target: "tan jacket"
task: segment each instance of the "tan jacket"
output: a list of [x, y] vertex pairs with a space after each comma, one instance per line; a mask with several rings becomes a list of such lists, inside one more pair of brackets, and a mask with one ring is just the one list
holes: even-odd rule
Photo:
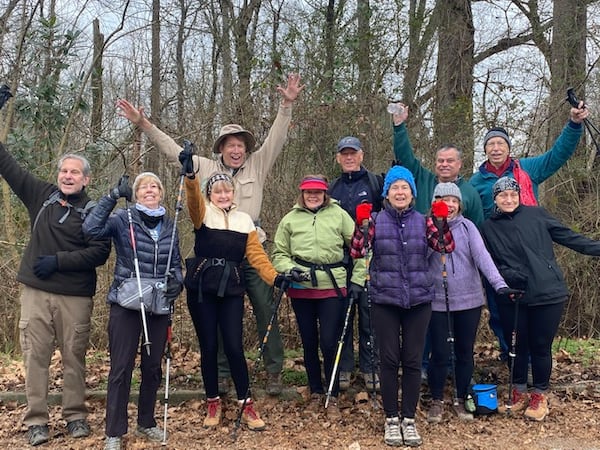
[[[286, 107], [280, 105], [277, 115], [262, 146], [256, 151], [249, 154], [245, 162], [233, 176], [235, 187], [234, 203], [238, 206], [239, 210], [248, 214], [255, 223], [259, 220], [263, 197], [263, 189], [265, 180], [275, 161], [281, 152], [287, 138], [287, 134], [291, 119], [291, 106]], [[155, 146], [167, 156], [168, 161], [172, 163], [178, 162], [178, 156], [183, 148], [169, 136], [160, 130], [155, 125], [144, 132]], [[231, 169], [224, 166], [221, 157], [215, 160], [204, 157], [193, 156], [194, 169], [199, 171], [196, 176], [201, 186], [204, 186], [209, 176], [216, 172], [232, 173]]]

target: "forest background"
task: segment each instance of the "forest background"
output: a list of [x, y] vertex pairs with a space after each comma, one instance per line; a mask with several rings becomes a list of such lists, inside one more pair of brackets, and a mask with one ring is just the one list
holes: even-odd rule
[[[591, 121], [599, 121], [600, 0], [446, 0], [437, 2], [422, 0], [218, 0], [0, 0], [0, 81], [9, 85], [15, 96], [0, 113], [0, 139], [21, 164], [44, 179], [55, 181], [58, 157], [68, 152], [80, 152], [92, 161], [91, 197], [103, 196], [124, 172], [134, 176], [143, 169], [157, 172], [167, 188], [166, 207], [174, 215], [179, 173], [114, 109], [116, 99], [125, 98], [145, 108], [150, 119], [177, 141], [192, 140], [201, 154], [208, 157], [219, 128], [226, 123], [241, 123], [262, 142], [276, 114], [279, 98], [275, 88], [291, 72], [299, 72], [306, 87], [294, 108], [288, 142], [269, 176], [262, 211], [262, 224], [271, 238], [280, 219], [293, 206], [300, 178], [307, 173], [323, 173], [332, 178], [340, 171], [334, 160], [336, 142], [344, 135], [358, 135], [365, 147], [365, 166], [376, 172], [385, 172], [393, 159], [391, 119], [385, 108], [389, 100], [401, 101], [410, 107], [408, 129], [416, 154], [432, 169], [435, 148], [452, 141], [465, 151], [464, 176], [468, 178], [482, 160], [482, 136], [490, 126], [505, 126], [513, 140], [513, 156], [537, 155], [549, 149], [568, 119], [567, 88], [572, 86], [592, 111]], [[541, 204], [574, 229], [599, 240], [600, 205], [597, 149], [587, 133], [572, 159], [542, 187]], [[25, 208], [2, 180], [0, 195], [0, 352], [18, 352], [19, 287], [14, 278], [31, 228]], [[571, 337], [596, 337], [600, 336], [599, 261], [556, 247], [571, 293], [559, 333]], [[100, 270], [91, 346], [105, 349], [107, 308], [104, 302], [114, 266], [113, 258]], [[182, 296], [175, 319], [175, 338], [185, 344], [196, 345]], [[282, 330], [288, 349], [300, 346], [291, 310], [285, 301], [279, 311]], [[194, 249], [190, 223], [184, 208], [179, 217], [182, 255], [187, 258]], [[251, 320], [246, 320], [248, 340], [256, 343]]]

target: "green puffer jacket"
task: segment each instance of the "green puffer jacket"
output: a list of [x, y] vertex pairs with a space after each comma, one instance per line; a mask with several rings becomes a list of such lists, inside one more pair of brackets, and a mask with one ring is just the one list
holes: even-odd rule
[[[338, 203], [332, 199], [330, 204], [320, 209], [315, 213], [297, 204], [283, 217], [278, 226], [274, 240], [274, 248], [272, 256], [273, 265], [278, 272], [284, 272], [296, 267], [303, 268], [294, 258], [316, 264], [333, 264], [342, 261], [344, 257], [344, 246], [349, 247], [355, 228], [354, 222], [348, 213], [340, 207]], [[366, 277], [364, 258], [353, 260], [352, 282], [364, 286]], [[325, 271], [316, 270], [317, 289], [334, 289], [333, 283]], [[343, 266], [330, 269], [340, 289], [346, 286], [346, 270]], [[293, 285], [301, 285], [306, 288], [314, 288], [309, 281]]]

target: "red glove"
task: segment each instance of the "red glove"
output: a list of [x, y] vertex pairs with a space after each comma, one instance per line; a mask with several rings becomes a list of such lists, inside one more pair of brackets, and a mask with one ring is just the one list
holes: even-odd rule
[[370, 203], [360, 203], [360, 204], [356, 206], [356, 221], [359, 226], [363, 226], [363, 222], [366, 220], [368, 221], [370, 220], [370, 216], [372, 209], [372, 204]]
[[432, 216], [439, 219], [448, 218], [449, 212], [448, 207], [444, 201], [440, 200], [433, 203], [431, 208]]

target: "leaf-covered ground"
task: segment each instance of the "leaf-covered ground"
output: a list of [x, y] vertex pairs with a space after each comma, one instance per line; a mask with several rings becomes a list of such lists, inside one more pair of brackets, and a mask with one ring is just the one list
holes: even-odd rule
[[[171, 372], [171, 401], [168, 410], [168, 428], [170, 435], [166, 448], [160, 444], [152, 445], [129, 433], [126, 438], [126, 449], [168, 448], [173, 449], [375, 449], [388, 448], [383, 442], [383, 416], [380, 400], [376, 406], [365, 392], [360, 377], [340, 400], [342, 418], [337, 424], [328, 421], [323, 411], [311, 411], [305, 407], [306, 387], [287, 385], [281, 397], [267, 397], [261, 388], [264, 384], [262, 371], [258, 371], [256, 384], [258, 409], [269, 427], [264, 432], [252, 432], [241, 426], [234, 440], [233, 433], [238, 409], [233, 401], [226, 402], [224, 419], [220, 428], [208, 430], [202, 428], [205, 406], [197, 371], [199, 356], [195, 352], [176, 347]], [[492, 416], [480, 417], [468, 424], [447, 413], [442, 424], [430, 425], [424, 420], [429, 398], [424, 386], [416, 423], [424, 442], [421, 449], [508, 449], [600, 450], [600, 356], [596, 348], [590, 353], [576, 355], [561, 349], [556, 351], [550, 416], [542, 423], [526, 421], [522, 417]], [[108, 371], [108, 359], [104, 353], [89, 354], [87, 378], [89, 391], [100, 395], [90, 397], [88, 403], [93, 434], [88, 438], [75, 440], [68, 436], [60, 416], [60, 406], [52, 406], [50, 412], [51, 441], [40, 448], [51, 449], [102, 449], [104, 444], [104, 401], [102, 395]], [[28, 448], [25, 438], [26, 429], [21, 423], [24, 407], [14, 396], [24, 391], [23, 367], [19, 361], [4, 360], [0, 369], [0, 441], [6, 449]], [[507, 380], [507, 371], [493, 349], [478, 346], [476, 381], [499, 383], [501, 401], [506, 398], [504, 387]], [[61, 392], [60, 356], [56, 353], [52, 363], [50, 393]], [[302, 371], [301, 360], [286, 360], [286, 371]], [[158, 422], [162, 424], [164, 405], [161, 391], [156, 412]], [[134, 430], [136, 409], [134, 401], [129, 408], [130, 430]]]

